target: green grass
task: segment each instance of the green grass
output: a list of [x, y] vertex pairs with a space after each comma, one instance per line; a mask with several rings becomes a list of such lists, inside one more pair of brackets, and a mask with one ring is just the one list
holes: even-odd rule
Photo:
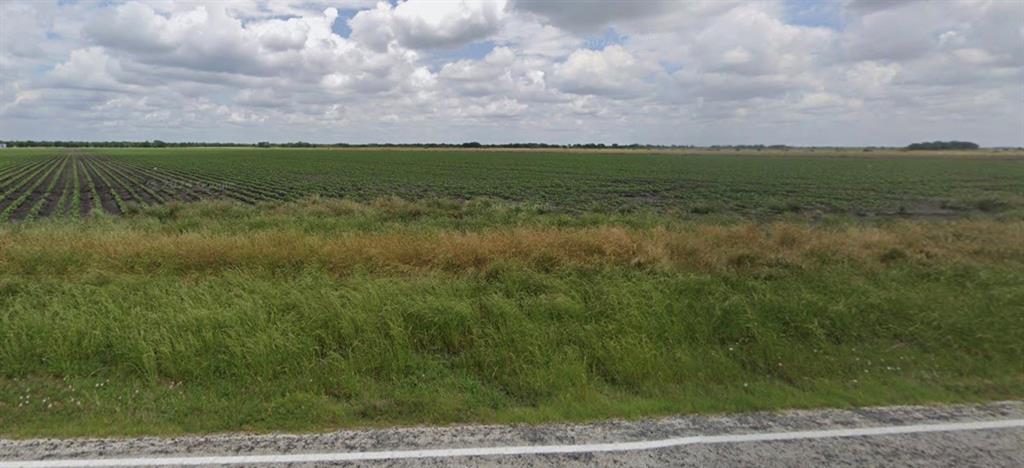
[[[556, 152], [275, 149], [90, 149], [128, 165], [183, 171], [211, 186], [228, 179], [233, 190], [294, 200], [252, 206], [221, 201], [141, 207], [125, 205], [126, 217], [109, 216], [94, 204], [92, 216], [0, 223], [0, 435], [15, 437], [325, 429], [368, 425], [470, 422], [531, 422], [782, 408], [1024, 399], [1024, 161], [1019, 154], [866, 154], [848, 151], [777, 153]], [[41, 158], [68, 154], [60, 149], [0, 150], [0, 175]], [[7, 177], [0, 190], [13, 189], [16, 177]]]
[[121, 218], [102, 216], [81, 220], [44, 220], [0, 227], [0, 434], [12, 437], [283, 430], [304, 431], [368, 425], [470, 422], [531, 422], [780, 408], [978, 401], [1024, 397], [1024, 222], [990, 220], [807, 224], [695, 223], [658, 213], [570, 215], [492, 202], [406, 202], [390, 199], [369, 204], [315, 199], [290, 204], [250, 207], [221, 203], [155, 207]]
[[200, 278], [101, 275], [79, 282], [5, 278], [0, 421], [6, 435], [88, 435], [256, 430], [308, 430], [395, 422], [409, 424], [479, 421], [541, 421], [686, 412], [1002, 399], [1024, 397], [1020, 322], [1023, 274], [1007, 269], [973, 269], [933, 272], [910, 268], [866, 276], [850, 269], [826, 269], [767, 280], [694, 274], [649, 274], [624, 270], [542, 273], [508, 266], [485, 275], [404, 277], [354, 276], [342, 279], [311, 269], [284, 279], [234, 271]]

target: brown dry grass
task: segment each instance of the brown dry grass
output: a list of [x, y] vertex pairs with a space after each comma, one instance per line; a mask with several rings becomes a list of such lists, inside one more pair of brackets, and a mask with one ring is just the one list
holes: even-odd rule
[[293, 230], [271, 230], [245, 234], [185, 233], [159, 233], [128, 230], [82, 230], [58, 228], [0, 231], [0, 268], [9, 273], [49, 273], [60, 274], [101, 270], [124, 272], [203, 272], [239, 268], [291, 269], [314, 265], [341, 274], [357, 270], [396, 273], [411, 273], [433, 270], [453, 272], [483, 271], [500, 262], [513, 262], [541, 269], [622, 267], [695, 272], [754, 271], [776, 268], [803, 268], [846, 263], [869, 268], [908, 262], [923, 264], [1024, 263], [1024, 222], [958, 221], [954, 222], [905, 222], [876, 227], [860, 226], [824, 228], [793, 224], [689, 225], [676, 228], [632, 229], [617, 227], [577, 228], [504, 228], [472, 233], [447, 231], [427, 232], [309, 234]]

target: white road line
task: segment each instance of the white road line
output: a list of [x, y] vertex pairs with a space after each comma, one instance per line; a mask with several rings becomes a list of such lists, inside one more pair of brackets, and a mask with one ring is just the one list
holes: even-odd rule
[[647, 450], [688, 445], [735, 443], [854, 437], [960, 431], [986, 430], [1024, 427], [1024, 419], [928, 424], [822, 430], [724, 435], [694, 436], [645, 441], [567, 445], [520, 446], [386, 451], [256, 455], [124, 458], [0, 461], [0, 468], [87, 467], [141, 466], [178, 466], [283, 463], [303, 463], [382, 460], [484, 456], [590, 453]]

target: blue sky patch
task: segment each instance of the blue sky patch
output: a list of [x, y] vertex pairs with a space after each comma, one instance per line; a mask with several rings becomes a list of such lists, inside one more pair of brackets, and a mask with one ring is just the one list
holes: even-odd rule
[[674, 73], [682, 69], [683, 65], [680, 63], [676, 63], [663, 61], [659, 61], [659, 63], [666, 72], [670, 74]]
[[601, 50], [611, 45], [622, 45], [628, 37], [620, 34], [612, 28], [608, 27], [603, 34], [598, 36], [590, 36], [584, 39], [583, 46], [584, 48], [592, 50]]
[[348, 38], [351, 33], [351, 29], [348, 24], [348, 21], [356, 15], [359, 10], [349, 9], [339, 10], [338, 16], [335, 20], [332, 26], [332, 32], [346, 38]]
[[836, 30], [840, 30], [843, 26], [842, 13], [842, 6], [839, 1], [829, 0], [784, 0], [784, 18], [788, 24], [813, 27], [824, 27]]
[[453, 49], [443, 49], [445, 48], [432, 49], [429, 54], [424, 57], [429, 64], [430, 68], [436, 70], [446, 63], [467, 59], [472, 60], [479, 60], [483, 58], [494, 49], [495, 45], [494, 41], [478, 41]]

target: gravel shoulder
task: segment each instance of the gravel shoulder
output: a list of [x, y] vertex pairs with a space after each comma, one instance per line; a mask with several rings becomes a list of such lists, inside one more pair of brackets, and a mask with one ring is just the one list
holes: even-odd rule
[[[633, 421], [613, 421], [585, 424], [515, 425], [482, 425], [355, 430], [313, 434], [228, 434], [166, 438], [54, 439], [0, 440], [0, 460], [7, 462], [37, 460], [223, 455], [253, 455], [488, 447], [588, 444], [641, 441], [700, 435], [743, 434], [1016, 419], [1024, 419], [1024, 401], [1006, 401], [979, 405], [878, 407], [849, 410], [808, 410], [703, 416], [683, 416]], [[727, 464], [783, 466], [797, 464], [832, 465], [1024, 466], [1024, 430], [1018, 427], [992, 430], [945, 432], [820, 439], [692, 445], [629, 452], [466, 457], [356, 462], [361, 465], [414, 466], [572, 466], [611, 465], [646, 466]]]

